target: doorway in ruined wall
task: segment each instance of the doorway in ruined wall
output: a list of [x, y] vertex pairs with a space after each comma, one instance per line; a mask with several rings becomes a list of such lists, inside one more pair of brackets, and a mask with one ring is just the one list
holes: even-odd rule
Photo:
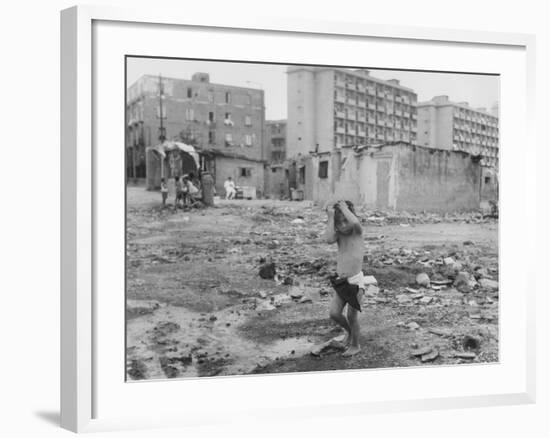
[[378, 160], [376, 174], [377, 186], [376, 207], [379, 209], [389, 209], [389, 197], [390, 167], [390, 160]]

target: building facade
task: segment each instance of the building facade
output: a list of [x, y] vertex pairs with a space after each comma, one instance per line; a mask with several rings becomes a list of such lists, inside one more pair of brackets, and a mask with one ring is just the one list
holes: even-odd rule
[[294, 157], [312, 152], [325, 152], [345, 146], [386, 143], [400, 141], [412, 144], [416, 144], [417, 124], [416, 104], [417, 96], [413, 90], [401, 85], [398, 80], [384, 80], [373, 77], [368, 70], [361, 70], [292, 66], [287, 69], [288, 116], [287, 123], [287, 157]]
[[266, 141], [266, 160], [272, 163], [280, 163], [284, 161], [286, 157], [286, 120], [274, 120], [272, 121], [266, 121], [266, 127], [265, 131]]
[[[146, 148], [160, 143], [162, 139], [179, 141], [194, 146], [198, 152], [219, 151], [226, 155], [237, 155], [245, 159], [260, 161], [265, 159], [265, 110], [263, 90], [211, 83], [208, 73], [195, 73], [190, 80], [144, 75], [127, 89], [127, 150], [128, 176], [146, 177]], [[239, 173], [237, 167], [230, 172]]]
[[436, 96], [432, 100], [418, 104], [418, 145], [438, 149], [461, 151], [480, 156], [482, 165], [490, 167], [498, 167], [499, 133], [498, 115], [493, 114], [499, 110], [497, 106], [490, 112], [483, 108], [474, 109], [465, 102], [455, 103], [450, 101], [448, 96]]

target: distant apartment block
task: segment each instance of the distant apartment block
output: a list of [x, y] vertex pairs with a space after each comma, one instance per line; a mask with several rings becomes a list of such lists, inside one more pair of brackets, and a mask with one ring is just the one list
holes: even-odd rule
[[272, 163], [280, 163], [284, 161], [286, 157], [286, 120], [274, 120], [272, 121], [266, 121], [266, 128], [265, 132], [266, 140], [266, 159]]
[[483, 108], [474, 109], [465, 102], [454, 103], [449, 100], [448, 96], [436, 96], [432, 100], [418, 104], [418, 145], [440, 149], [462, 151], [482, 157], [482, 165], [494, 167], [498, 166], [499, 137], [498, 116], [498, 104], [490, 112]]
[[356, 70], [332, 68], [291, 66], [287, 71], [288, 80], [287, 157], [291, 158], [300, 154], [304, 155], [314, 151], [325, 152], [345, 146], [387, 143], [400, 141], [412, 144], [416, 144], [417, 132], [416, 93], [411, 89], [400, 85], [399, 80], [384, 80], [373, 77], [368, 70]]
[[[264, 160], [264, 129], [265, 117], [264, 90], [211, 83], [208, 73], [195, 73], [190, 80], [144, 75], [127, 89], [127, 146], [129, 174], [140, 168], [137, 173], [145, 173], [145, 148], [158, 144], [162, 135], [167, 140], [175, 140], [190, 144], [200, 151], [214, 150], [227, 154], [238, 155], [247, 159]], [[159, 131], [162, 117], [163, 132]]]

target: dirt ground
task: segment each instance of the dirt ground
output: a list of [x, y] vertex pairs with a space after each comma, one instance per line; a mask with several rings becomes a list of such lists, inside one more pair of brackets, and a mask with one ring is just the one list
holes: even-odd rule
[[[352, 358], [343, 358], [338, 348], [326, 342], [341, 333], [327, 315], [332, 293], [328, 278], [335, 268], [336, 246], [324, 243], [325, 214], [309, 202], [271, 201], [221, 201], [215, 208], [186, 211], [160, 207], [160, 194], [129, 186], [127, 195], [127, 375], [129, 380], [176, 378], [206, 376], [452, 364], [465, 364], [498, 361], [498, 226], [496, 219], [484, 219], [477, 215], [386, 214], [374, 211], [361, 211], [365, 244], [364, 273], [375, 277], [378, 283], [365, 298], [360, 316], [362, 351]], [[274, 278], [262, 279], [259, 274], [260, 268], [272, 262], [277, 270]], [[416, 283], [419, 273], [428, 274], [430, 285]]]

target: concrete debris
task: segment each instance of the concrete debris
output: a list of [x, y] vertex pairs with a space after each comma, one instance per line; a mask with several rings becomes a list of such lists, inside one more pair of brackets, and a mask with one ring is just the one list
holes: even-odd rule
[[497, 281], [486, 278], [482, 278], [479, 280], [479, 284], [482, 288], [492, 290], [498, 290], [499, 286]]
[[476, 358], [476, 354], [472, 352], [454, 352], [454, 357], [465, 359], [472, 359]]
[[428, 333], [436, 334], [434, 335], [445, 337], [449, 337], [452, 335], [452, 331], [451, 330], [436, 328], [431, 328], [427, 330], [430, 332]]
[[260, 277], [264, 279], [272, 279], [274, 278], [276, 273], [276, 269], [275, 264], [271, 262], [272, 263], [266, 263], [261, 266], [259, 272]]
[[420, 327], [421, 326], [417, 323], [413, 321], [413, 322], [408, 323], [407, 326], [410, 330], [418, 330]]
[[439, 355], [439, 351], [438, 350], [434, 350], [431, 352], [421, 356], [421, 361], [424, 362], [432, 361], [436, 359]]
[[419, 300], [422, 304], [430, 304], [432, 302], [433, 298], [434, 297], [429, 296], [425, 296]]
[[432, 352], [433, 351], [433, 347], [431, 346], [427, 346], [427, 347], [416, 349], [411, 351], [411, 354], [416, 357], [423, 356]]
[[421, 286], [424, 287], [429, 287], [430, 285], [430, 279], [427, 273], [419, 273], [416, 277], [416, 283]]

